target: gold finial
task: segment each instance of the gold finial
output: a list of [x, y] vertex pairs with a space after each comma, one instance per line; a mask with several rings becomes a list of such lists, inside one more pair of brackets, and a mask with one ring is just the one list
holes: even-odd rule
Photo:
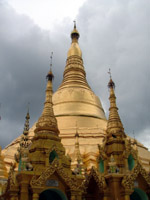
[[115, 84], [112, 80], [111, 70], [110, 67], [108, 73], [110, 76], [110, 80], [108, 84], [108, 88], [113, 88], [114, 89], [115, 88]]
[[31, 103], [28, 103], [27, 109], [27, 113], [25, 118], [26, 118], [24, 126], [24, 130], [23, 133], [24, 135], [28, 135], [29, 127], [29, 121], [30, 117], [29, 112], [29, 104]]
[[52, 72], [52, 64], [53, 52], [51, 52], [50, 59], [50, 70], [46, 77], [46, 78], [48, 81], [52, 81], [54, 77], [53, 73]]
[[79, 33], [76, 28], [76, 21], [74, 19], [73, 23], [74, 21], [74, 28], [72, 32], [71, 33], [71, 37], [73, 41], [74, 39], [76, 43], [77, 42], [80, 36]]

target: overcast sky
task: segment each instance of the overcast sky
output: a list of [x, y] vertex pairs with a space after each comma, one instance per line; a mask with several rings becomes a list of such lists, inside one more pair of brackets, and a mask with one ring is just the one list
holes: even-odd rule
[[108, 116], [109, 100], [108, 102], [109, 92], [106, 86], [109, 80], [108, 69], [111, 68], [113, 80], [116, 84], [117, 105], [119, 109], [119, 113], [125, 129], [126, 133], [133, 137], [133, 129], [135, 134], [135, 138], [150, 148], [150, 91], [149, 87], [150, 77], [150, 0], [105, 0], [54, 0], [0, 0], [0, 104], [1, 102], [0, 113], [1, 117], [0, 124], [0, 144], [3, 148], [19, 135], [22, 134], [28, 102], [30, 102], [30, 116], [31, 114], [30, 127], [37, 120], [41, 113], [45, 96], [46, 81], [45, 77], [49, 69], [50, 58], [50, 52], [54, 51], [53, 62], [53, 71], [55, 76], [54, 85], [54, 90], [56, 90], [61, 82], [65, 65], [67, 53], [71, 43], [70, 34], [73, 28], [73, 20], [76, 19], [77, 23], [77, 28], [80, 33], [80, 38], [79, 43], [82, 50], [85, 68], [89, 84], [93, 90], [101, 100], [107, 116]]

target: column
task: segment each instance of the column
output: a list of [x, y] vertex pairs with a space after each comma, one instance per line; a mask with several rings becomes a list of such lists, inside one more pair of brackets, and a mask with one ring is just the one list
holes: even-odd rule
[[[71, 191], [71, 200], [78, 200], [77, 195], [78, 197], [78, 195], [77, 191]], [[80, 200], [80, 199], [79, 198], [79, 200]]]
[[11, 189], [9, 196], [10, 196], [10, 200], [18, 200], [18, 189], [13, 189], [12, 191]]
[[34, 193], [33, 196], [32, 200], [38, 200], [39, 198], [39, 194], [38, 193]]
[[125, 195], [124, 200], [130, 200], [130, 195]]
[[125, 189], [124, 192], [121, 193], [122, 198], [125, 200], [130, 200], [130, 196], [133, 192], [133, 190], [129, 189]]
[[77, 196], [77, 200], [82, 200], [82, 194], [78, 193]]
[[26, 183], [21, 183], [21, 189], [20, 196], [20, 200], [28, 200], [29, 199], [28, 192], [28, 184]]
[[103, 200], [110, 200], [108, 198], [110, 197], [104, 196]]
[[18, 200], [18, 196], [11, 196], [11, 199], [9, 200]]
[[105, 189], [104, 194], [103, 200], [109, 200], [110, 193], [106, 190]]

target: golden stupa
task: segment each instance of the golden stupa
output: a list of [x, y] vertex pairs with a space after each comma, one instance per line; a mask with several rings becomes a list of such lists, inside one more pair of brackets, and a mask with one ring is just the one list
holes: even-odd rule
[[110, 103], [108, 120], [107, 121], [101, 104], [99, 100], [92, 91], [87, 82], [85, 71], [83, 66], [82, 55], [78, 42], [79, 34], [75, 26], [71, 34], [72, 42], [71, 47], [68, 52], [68, 55], [62, 83], [56, 92], [53, 94], [52, 84], [53, 76], [51, 69], [47, 76], [47, 83], [45, 101], [43, 111], [35, 125], [29, 130], [29, 122], [30, 116], [28, 111], [26, 118], [23, 134], [4, 149], [3, 153], [5, 160], [5, 164], [1, 155], [0, 158], [0, 176], [0, 181], [7, 176], [5, 165], [10, 168], [7, 181], [1, 188], [0, 200], [46, 200], [50, 199], [63, 200], [150, 200], [150, 152], [142, 145], [134, 139], [129, 138], [125, 132], [118, 111], [115, 93], [115, 85], [110, 75], [110, 79], [108, 86], [110, 94], [109, 99]]
[[51, 199], [60, 200], [129, 200], [150, 200], [150, 174], [143, 167], [138, 157], [138, 151], [127, 137], [124, 131], [123, 125], [120, 118], [116, 102], [116, 98], [114, 89], [115, 85], [111, 78], [111, 76], [108, 85], [110, 92], [109, 101], [110, 99], [109, 117], [108, 119], [105, 138], [102, 144], [97, 146], [99, 149], [96, 162], [98, 167], [92, 167], [87, 174], [87, 172], [82, 161], [82, 157], [79, 146], [79, 135], [77, 129], [75, 136], [76, 140], [75, 145], [74, 157], [72, 157], [74, 168], [71, 170], [71, 160], [69, 156], [65, 154], [65, 149], [59, 136], [59, 131], [56, 118], [54, 114], [52, 99], [53, 92], [52, 87], [52, 83], [53, 75], [51, 69], [47, 76], [46, 96], [43, 111], [36, 124], [31, 144], [28, 136], [29, 130], [29, 111], [27, 114], [23, 135], [19, 143], [18, 153], [14, 155], [16, 161], [11, 166], [9, 173], [8, 179], [2, 189], [0, 200], [47, 200]]
[[[106, 131], [107, 121], [100, 99], [96, 96], [88, 84], [86, 77], [86, 73], [83, 64], [82, 56], [82, 52], [79, 46], [78, 41], [80, 36], [75, 23], [73, 31], [72, 30], [71, 34], [72, 43], [67, 55], [67, 59], [62, 82], [60, 86], [57, 90], [53, 95], [53, 104], [54, 114], [57, 120], [60, 133], [61, 140], [66, 150], [66, 154], [69, 154], [72, 158], [74, 155], [76, 150], [75, 149], [76, 137], [75, 139], [76, 129], [78, 132], [79, 137], [78, 139], [79, 145], [79, 149], [82, 157], [82, 161], [85, 167], [89, 170], [93, 166], [97, 166], [97, 162], [96, 162], [98, 154], [98, 144], [102, 144], [103, 141], [106, 135]], [[138, 155], [143, 165], [147, 171], [150, 171], [150, 153], [148, 149], [134, 139], [130, 138], [132, 143], [138, 151]], [[3, 150], [3, 154], [5, 158], [5, 162], [8, 169], [10, 164], [14, 159], [14, 155], [16, 152], [19, 145], [20, 137], [16, 139]], [[30, 140], [34, 135], [35, 125], [29, 131]]]

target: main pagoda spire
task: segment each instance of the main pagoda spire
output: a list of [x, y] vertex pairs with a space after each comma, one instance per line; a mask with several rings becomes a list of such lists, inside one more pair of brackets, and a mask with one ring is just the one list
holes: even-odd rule
[[79, 86], [87, 89], [91, 89], [90, 88], [88, 84], [86, 79], [86, 75], [83, 64], [82, 56], [82, 52], [78, 43], [78, 38], [79, 40], [80, 35], [76, 27], [76, 23], [74, 20], [74, 27], [71, 33], [71, 41], [72, 39], [71, 45], [68, 51], [66, 65], [64, 73], [64, 78], [61, 85], [59, 89], [61, 89], [69, 86], [70, 87], [74, 86], [77, 87]]
[[[91, 165], [96, 165], [96, 161], [97, 139], [100, 138], [101, 142], [105, 135], [106, 123], [107, 123], [104, 111], [101, 103], [99, 99], [92, 90], [88, 84], [86, 77], [86, 73], [84, 68], [82, 56], [82, 52], [79, 45], [79, 39], [80, 35], [77, 29], [76, 22], [71, 33], [71, 45], [68, 51], [65, 69], [64, 71], [63, 78], [62, 82], [60, 86], [53, 96], [53, 102], [54, 106], [53, 107], [55, 115], [58, 121], [58, 125], [60, 132], [60, 136], [62, 139], [62, 141], [70, 156], [72, 156], [75, 142], [76, 138], [75, 137], [75, 133], [76, 123], [80, 124], [79, 125], [79, 131], [82, 130], [82, 133], [80, 133], [80, 147], [81, 155], [85, 154], [88, 156], [83, 160], [86, 160], [86, 164], [84, 163], [89, 169]], [[90, 149], [90, 144], [96, 147]], [[98, 128], [98, 123], [101, 128]], [[92, 158], [94, 154], [94, 159]]]

